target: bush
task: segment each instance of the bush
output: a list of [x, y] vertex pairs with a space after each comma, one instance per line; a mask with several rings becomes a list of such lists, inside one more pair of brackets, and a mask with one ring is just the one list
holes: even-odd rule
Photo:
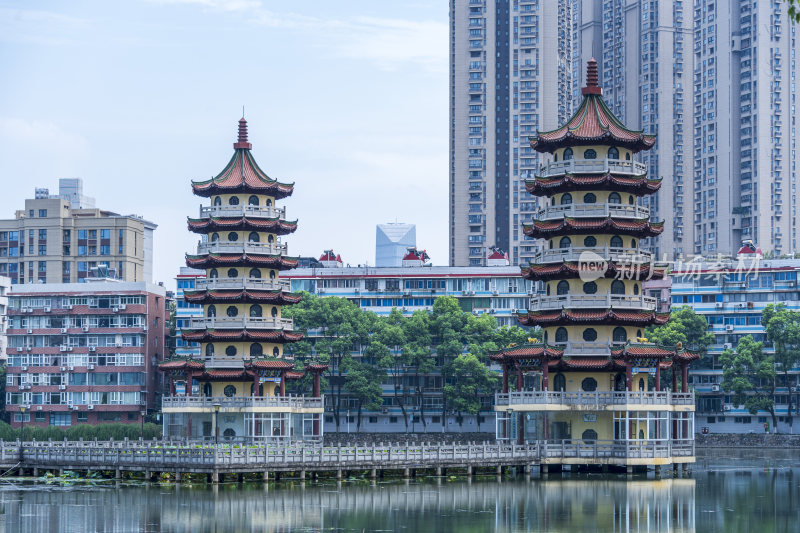
[[[47, 441], [49, 439], [56, 441], [64, 440], [75, 441], [82, 439], [86, 441], [97, 439], [98, 440], [124, 440], [126, 437], [131, 440], [138, 440], [141, 435], [141, 429], [140, 424], [107, 423], [98, 425], [80, 424], [64, 428], [56, 426], [41, 427], [32, 425], [25, 425], [25, 440]], [[18, 440], [21, 430], [12, 428], [8, 423], [0, 421], [0, 439], [8, 441]], [[161, 426], [153, 423], [144, 423], [144, 437], [147, 441], [156, 438], [160, 438], [162, 433]]]

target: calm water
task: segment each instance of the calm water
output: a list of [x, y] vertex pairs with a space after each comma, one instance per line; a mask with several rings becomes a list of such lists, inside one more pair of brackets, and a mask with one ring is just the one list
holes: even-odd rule
[[488, 478], [448, 480], [387, 481], [371, 486], [369, 482], [319, 483], [284, 482], [266, 487], [262, 484], [182, 487], [172, 485], [120, 486], [0, 484], [0, 532], [28, 532], [73, 531], [77, 532], [198, 531], [335, 531], [350, 532], [391, 531], [424, 532], [555, 531], [737, 532], [764, 533], [773, 531], [800, 532], [800, 451], [712, 450], [700, 456], [690, 478], [657, 480], [639, 477], [588, 475], [552, 475], [546, 480], [517, 481]]

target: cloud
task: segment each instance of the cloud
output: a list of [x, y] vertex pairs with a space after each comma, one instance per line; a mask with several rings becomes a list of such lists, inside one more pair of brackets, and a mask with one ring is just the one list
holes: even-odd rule
[[0, 41], [58, 45], [71, 41], [77, 36], [79, 32], [84, 30], [90, 25], [87, 20], [50, 11], [24, 9], [0, 8]]

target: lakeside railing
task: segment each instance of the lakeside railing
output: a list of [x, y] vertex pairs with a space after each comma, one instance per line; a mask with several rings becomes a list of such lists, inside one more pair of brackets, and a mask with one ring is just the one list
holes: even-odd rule
[[247, 397], [218, 397], [196, 396], [164, 396], [162, 400], [162, 408], [183, 408], [194, 407], [212, 409], [217, 405], [222, 409], [231, 408], [264, 407], [309, 408], [323, 408], [323, 397], [287, 396]]
[[203, 469], [232, 468], [240, 470], [278, 468], [328, 469], [341, 468], [419, 468], [454, 465], [469, 466], [532, 464], [560, 459], [615, 460], [690, 457], [695, 455], [694, 440], [660, 439], [623, 441], [585, 440], [567, 440], [532, 441], [524, 444], [497, 443], [489, 444], [386, 444], [343, 446], [326, 446], [311, 443], [271, 444], [245, 444], [239, 445], [160, 441], [103, 441], [23, 442], [21, 454], [19, 442], [0, 442], [0, 465], [15, 465], [21, 461], [23, 465], [42, 468], [81, 467], [96, 469], [138, 468], [159, 469]]
[[646, 391], [602, 391], [586, 392], [544, 391], [538, 390], [536, 391], [524, 391], [495, 394], [496, 405], [513, 405], [534, 404], [585, 406], [593, 406], [600, 407], [610, 405], [626, 405], [630, 404], [645, 405], [695, 405], [694, 392]]

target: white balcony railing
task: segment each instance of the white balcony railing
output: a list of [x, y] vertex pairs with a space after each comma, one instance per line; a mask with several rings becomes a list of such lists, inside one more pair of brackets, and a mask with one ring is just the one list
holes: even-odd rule
[[573, 203], [563, 205], [547, 206], [537, 211], [535, 218], [541, 220], [561, 219], [567, 217], [581, 217], [602, 218], [607, 217], [645, 219], [649, 217], [650, 212], [648, 208], [634, 205], [622, 204], [594, 203]]
[[184, 325], [184, 329], [268, 329], [293, 330], [293, 320], [289, 318], [244, 317], [203, 317], [201, 318], [190, 318], [188, 326]]
[[569, 295], [545, 296], [536, 297], [531, 300], [530, 309], [533, 311], [556, 310], [564, 308], [570, 309], [593, 308], [591, 309], [606, 308], [646, 310], [654, 311], [656, 307], [657, 298], [639, 295], [596, 294], [590, 295]]
[[611, 346], [609, 342], [590, 342], [582, 341], [580, 342], [573, 341], [569, 342], [563, 343], [555, 342], [550, 344], [557, 349], [563, 350], [565, 356], [608, 356], [610, 352]]
[[695, 405], [694, 393], [690, 392], [648, 391], [605, 391], [583, 392], [547, 391], [525, 391], [496, 394], [496, 405], [513, 405], [528, 404], [551, 405], [597, 406], [634, 404], [647, 405]]
[[531, 262], [536, 263], [546, 263], [570, 261], [575, 262], [581, 261], [594, 262], [599, 255], [604, 260], [627, 264], [639, 264], [652, 262], [653, 257], [651, 252], [606, 246], [607, 247], [575, 247], [548, 249], [537, 252], [533, 255]]
[[243, 205], [229, 206], [200, 206], [200, 218], [212, 217], [225, 217], [236, 218], [240, 217], [277, 218], [284, 219], [286, 214], [285, 207], [281, 208], [262, 206]]
[[214, 409], [215, 404], [219, 405], [221, 410], [228, 408], [269, 407], [304, 408], [323, 408], [323, 397], [289, 396], [247, 397], [218, 397], [196, 396], [164, 396], [162, 400], [162, 408], [183, 408], [194, 407], [210, 409]]
[[609, 159], [573, 159], [569, 160], [549, 163], [541, 167], [539, 175], [543, 177], [547, 177], [569, 173], [593, 173], [597, 174], [611, 172], [618, 174], [640, 175], [646, 173], [646, 167], [643, 163], [632, 161]]
[[287, 253], [287, 245], [279, 243], [234, 242], [206, 242], [208, 243], [199, 242], [197, 248], [198, 254], [218, 253], [231, 254], [240, 254], [244, 253], [249, 254], [284, 255]]
[[216, 290], [224, 290], [249, 289], [271, 291], [290, 291], [290, 282], [287, 280], [276, 280], [256, 278], [207, 278], [197, 280], [195, 284], [195, 289]]

